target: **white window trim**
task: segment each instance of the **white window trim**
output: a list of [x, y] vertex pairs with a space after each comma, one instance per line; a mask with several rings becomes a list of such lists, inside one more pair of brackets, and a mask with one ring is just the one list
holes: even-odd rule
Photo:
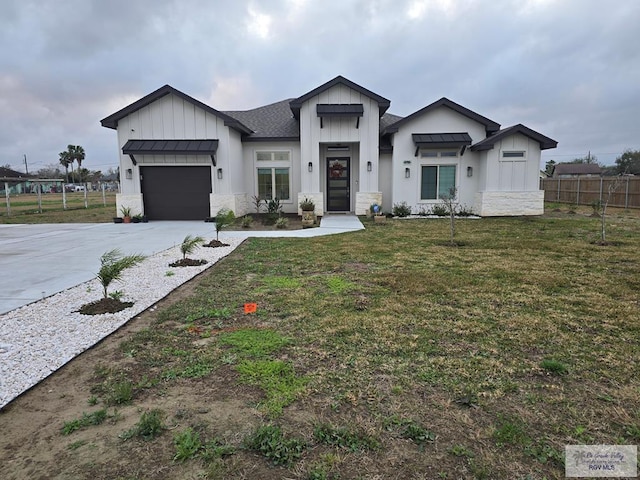
[[[436, 158], [444, 158], [448, 159], [455, 158], [459, 158], [459, 149], [454, 150], [452, 149], [433, 150], [429, 149], [420, 149], [420, 158], [427, 158], [431, 159]], [[455, 153], [455, 155], [451, 155], [443, 156], [442, 153]], [[435, 156], [431, 156], [427, 157], [426, 154], [428, 153], [435, 153]]]
[[[274, 169], [283, 168], [287, 168], [289, 171], [289, 199], [280, 199], [281, 204], [293, 204], [293, 186], [292, 149], [281, 149], [275, 148], [273, 149], [258, 149], [254, 150], [254, 171], [255, 175], [254, 190], [256, 195], [259, 195], [258, 174], [258, 169], [272, 169], [272, 187], [275, 188], [275, 173]], [[289, 160], [273, 160], [273, 153], [287, 152], [289, 156]], [[272, 154], [272, 160], [258, 160], [258, 153], [267, 153], [267, 152]]]

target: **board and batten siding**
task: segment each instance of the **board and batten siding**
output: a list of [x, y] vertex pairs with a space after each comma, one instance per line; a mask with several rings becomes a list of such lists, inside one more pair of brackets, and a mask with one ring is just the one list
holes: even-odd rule
[[[311, 161], [316, 169], [322, 166], [320, 144], [359, 143], [359, 163], [352, 162], [352, 178], [358, 181], [359, 191], [378, 191], [378, 154], [379, 132], [379, 107], [376, 101], [344, 85], [340, 84], [332, 87], [309, 99], [302, 105], [300, 113], [300, 146], [301, 150], [300, 167], [302, 172], [302, 190], [311, 192], [324, 191], [324, 186], [320, 184], [320, 176], [315, 173], [309, 175], [307, 164]], [[359, 118], [359, 125], [356, 129], [357, 117], [345, 118], [337, 118], [325, 117], [323, 121], [323, 128], [319, 128], [321, 122], [316, 109], [316, 104], [363, 104], [363, 116]], [[371, 161], [375, 168], [370, 172], [366, 172], [366, 162]]]
[[[493, 149], [486, 151], [486, 164], [485, 191], [540, 191], [539, 181], [540, 147], [539, 143], [521, 134], [514, 134], [496, 143]], [[512, 157], [504, 158], [502, 152], [516, 152], [525, 151], [525, 158]]]
[[[118, 139], [120, 163], [122, 171], [130, 168], [134, 171], [133, 179], [129, 180], [122, 176], [122, 192], [127, 194], [140, 193], [139, 170], [131, 161], [128, 155], [122, 154], [122, 148], [129, 139], [218, 139], [219, 143], [216, 157], [218, 166], [229, 173], [229, 180], [233, 180], [232, 160], [241, 163], [241, 154], [242, 148], [240, 136], [237, 132], [231, 132], [222, 119], [173, 94], [169, 94], [130, 114], [118, 122]], [[160, 164], [183, 165], [196, 164], [213, 166], [209, 155], [188, 156], [184, 155], [141, 155], [135, 157], [139, 165]], [[231, 184], [217, 179], [212, 168], [212, 183], [214, 191], [231, 190]]]

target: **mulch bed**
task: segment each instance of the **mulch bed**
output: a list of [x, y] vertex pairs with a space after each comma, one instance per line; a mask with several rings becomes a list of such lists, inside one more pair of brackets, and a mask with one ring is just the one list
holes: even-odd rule
[[130, 307], [133, 306], [133, 302], [124, 302], [111, 298], [103, 298], [84, 305], [77, 311], [80, 313], [86, 315], [95, 315], [107, 313], [115, 313]]
[[203, 265], [207, 263], [207, 261], [203, 259], [197, 260], [199, 259], [193, 259], [186, 258], [179, 260], [168, 265], [171, 267], [182, 267], [195, 266], [199, 266]]
[[203, 245], [203, 247], [210, 247], [214, 248], [219, 247], [225, 247], [230, 245], [225, 243], [218, 241], [220, 240], [211, 240], [210, 242]]

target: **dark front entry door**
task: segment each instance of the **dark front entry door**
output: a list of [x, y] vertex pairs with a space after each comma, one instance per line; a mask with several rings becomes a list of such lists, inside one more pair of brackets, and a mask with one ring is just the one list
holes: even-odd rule
[[141, 188], [143, 196], [145, 213], [150, 220], [203, 220], [210, 216], [209, 205], [209, 196], [211, 192], [211, 167], [205, 166], [142, 166], [141, 171]]
[[346, 157], [334, 157], [332, 158], [327, 158], [327, 211], [350, 211], [350, 158]]

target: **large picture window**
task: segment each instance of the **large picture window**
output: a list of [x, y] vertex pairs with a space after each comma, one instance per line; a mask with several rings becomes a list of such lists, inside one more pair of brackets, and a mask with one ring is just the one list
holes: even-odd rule
[[277, 199], [283, 201], [287, 201], [291, 200], [290, 189], [290, 160], [291, 152], [286, 150], [280, 151], [256, 151], [257, 175], [257, 186], [259, 198], [266, 200]]
[[421, 200], [437, 200], [450, 193], [451, 189], [456, 188], [455, 178], [456, 176], [456, 165], [436, 165], [432, 166], [421, 166]]
[[289, 172], [289, 168], [258, 168], [258, 195], [260, 199], [271, 200], [275, 198], [279, 200], [290, 200], [290, 193], [289, 180], [290, 176]]

